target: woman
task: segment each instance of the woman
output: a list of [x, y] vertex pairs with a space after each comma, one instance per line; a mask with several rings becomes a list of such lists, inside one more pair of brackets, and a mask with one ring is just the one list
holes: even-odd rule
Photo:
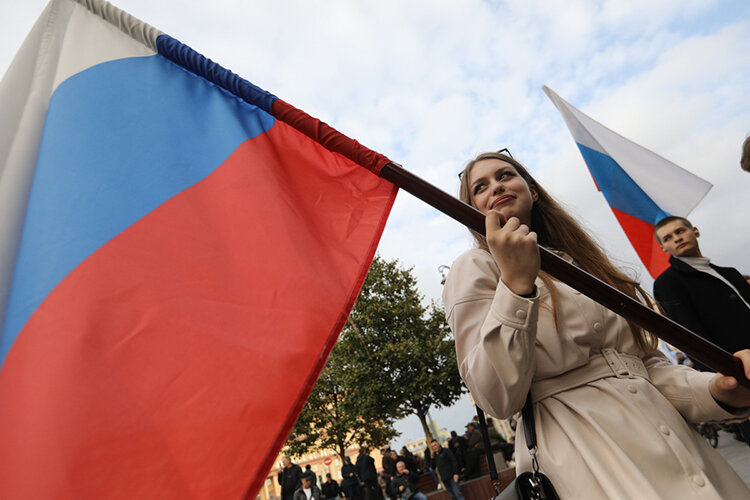
[[[566, 213], [517, 161], [501, 153], [485, 153], [468, 163], [461, 177], [461, 198], [486, 214], [486, 239], [475, 233], [478, 247], [461, 255], [451, 268], [443, 294], [448, 322], [454, 332], [460, 373], [480, 408], [499, 418], [507, 418], [520, 411], [530, 390], [534, 406], [540, 469], [548, 475], [562, 498], [658, 499], [669, 498], [750, 498], [750, 491], [728, 465], [686, 422], [740, 418], [750, 415], [750, 392], [739, 386], [734, 378], [695, 371], [688, 367], [671, 364], [655, 350], [655, 339], [641, 329], [541, 271], [537, 242], [633, 297], [644, 294], [638, 284], [616, 269], [601, 250], [570, 215]], [[516, 438], [517, 472], [531, 470], [530, 459], [523, 435]], [[750, 367], [750, 351], [740, 351], [746, 373]]]

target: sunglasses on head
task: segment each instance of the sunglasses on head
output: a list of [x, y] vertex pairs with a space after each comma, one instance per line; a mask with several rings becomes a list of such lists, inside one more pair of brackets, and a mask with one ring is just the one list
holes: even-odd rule
[[[497, 153], [506, 155], [507, 156], [511, 158], [513, 158], [513, 157], [508, 148], [504, 148], [502, 149], [497, 151]], [[464, 173], [464, 171], [462, 171], [458, 173], [458, 177], [460, 181], [461, 180]]]

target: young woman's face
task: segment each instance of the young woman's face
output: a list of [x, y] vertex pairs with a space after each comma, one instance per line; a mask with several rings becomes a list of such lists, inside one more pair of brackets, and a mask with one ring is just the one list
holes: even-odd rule
[[479, 210], [486, 214], [493, 211], [501, 213], [508, 218], [517, 217], [523, 224], [530, 225], [532, 207], [538, 196], [536, 189], [528, 184], [518, 173], [513, 165], [501, 160], [492, 158], [478, 161], [473, 166], [469, 174], [469, 186], [473, 205]]

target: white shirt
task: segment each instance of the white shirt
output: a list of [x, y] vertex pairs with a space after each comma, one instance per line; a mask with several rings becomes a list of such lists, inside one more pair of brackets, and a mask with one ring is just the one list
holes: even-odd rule
[[303, 488], [303, 492], [305, 493], [307, 500], [310, 500], [312, 496], [312, 489], [310, 488], [307, 489]]
[[705, 257], [676, 257], [696, 270], [706, 273], [720, 280], [732, 289], [748, 308], [750, 308], [750, 306], [733, 284], [726, 279], [714, 269], [710, 265], [710, 259]]

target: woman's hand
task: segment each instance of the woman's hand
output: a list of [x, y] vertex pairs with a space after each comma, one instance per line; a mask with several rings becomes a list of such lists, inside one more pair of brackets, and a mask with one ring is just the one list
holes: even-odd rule
[[490, 212], [485, 217], [486, 233], [489, 250], [500, 270], [502, 280], [511, 291], [519, 295], [528, 295], [534, 291], [534, 282], [540, 270], [540, 255], [537, 243], [537, 236], [535, 232], [531, 232], [526, 224], [521, 224], [518, 218], [512, 217], [506, 221], [505, 215], [496, 212]]
[[[718, 401], [732, 408], [743, 408], [750, 407], [750, 389], [740, 386], [735, 377], [718, 374], [710, 380], [709, 388], [711, 395]], [[734, 356], [739, 358], [742, 361], [744, 374], [750, 379], [750, 349], [745, 349], [734, 353]]]

